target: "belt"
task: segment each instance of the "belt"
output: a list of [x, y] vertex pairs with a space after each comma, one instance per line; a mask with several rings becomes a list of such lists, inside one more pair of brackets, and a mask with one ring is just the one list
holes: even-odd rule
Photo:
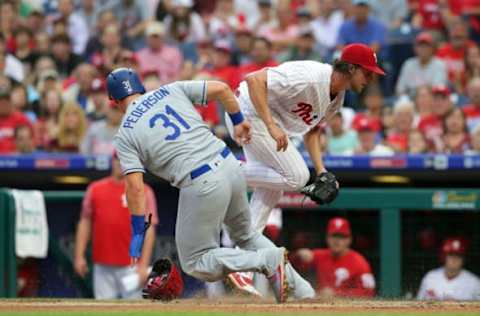
[[[205, 164], [193, 170], [190, 174], [190, 176], [192, 180], [212, 170], [212, 168], [209, 164]], [[229, 148], [227, 147], [226, 147], [221, 151], [220, 155], [225, 159], [231, 152]]]

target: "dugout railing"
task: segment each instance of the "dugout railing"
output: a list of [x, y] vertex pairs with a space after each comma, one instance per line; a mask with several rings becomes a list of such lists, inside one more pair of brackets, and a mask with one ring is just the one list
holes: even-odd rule
[[[339, 196], [334, 203], [325, 207], [317, 207], [310, 204], [306, 206], [312, 211], [333, 210], [346, 210], [353, 211], [369, 209], [374, 209], [379, 211], [378, 223], [374, 223], [379, 228], [380, 272], [377, 278], [379, 285], [379, 296], [392, 298], [400, 297], [402, 288], [402, 260], [401, 211], [410, 211], [434, 210], [438, 211], [459, 210], [473, 212], [478, 212], [480, 208], [480, 190], [472, 189], [376, 189], [343, 188]], [[15, 225], [15, 205], [12, 197], [8, 190], [4, 189], [0, 191], [0, 297], [15, 297], [16, 291]], [[70, 202], [80, 203], [83, 196], [83, 191], [45, 191], [44, 194], [47, 206], [57, 203]], [[69, 264], [68, 260], [63, 260], [65, 271], [72, 274], [73, 270]], [[50, 245], [50, 255], [61, 256], [60, 252], [54, 250], [58, 247]], [[88, 291], [88, 284], [83, 283], [79, 286]]]

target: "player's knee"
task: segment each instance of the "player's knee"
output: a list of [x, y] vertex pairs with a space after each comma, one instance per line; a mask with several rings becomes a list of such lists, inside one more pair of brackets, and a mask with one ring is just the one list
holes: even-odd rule
[[305, 166], [301, 168], [299, 169], [301, 170], [296, 170], [296, 172], [291, 174], [288, 178], [288, 183], [291, 187], [291, 190], [297, 191], [304, 187], [307, 183], [310, 177], [310, 173], [307, 167]]

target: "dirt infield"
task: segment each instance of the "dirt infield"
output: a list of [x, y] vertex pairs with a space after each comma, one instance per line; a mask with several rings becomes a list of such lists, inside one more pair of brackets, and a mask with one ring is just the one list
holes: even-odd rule
[[175, 312], [211, 312], [256, 313], [319, 313], [325, 312], [334, 313], [381, 311], [404, 313], [430, 313], [441, 312], [446, 313], [451, 312], [453, 316], [456, 312], [480, 314], [480, 302], [427, 302], [405, 301], [335, 301], [331, 302], [313, 301], [298, 303], [289, 303], [280, 305], [247, 299], [233, 299], [213, 300], [198, 299], [178, 300], [166, 303], [145, 301], [109, 301], [77, 300], [0, 300], [0, 313], [9, 312], [42, 312], [54, 311], [109, 312], [113, 313], [120, 312], [142, 311]]

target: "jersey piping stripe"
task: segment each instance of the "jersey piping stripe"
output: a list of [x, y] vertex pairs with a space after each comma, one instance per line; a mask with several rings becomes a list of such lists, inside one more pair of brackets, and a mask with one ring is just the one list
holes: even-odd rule
[[123, 174], [126, 175], [130, 173], [136, 172], [140, 172], [145, 173], [145, 170], [141, 168], [129, 168], [131, 169], [127, 169], [123, 171]]
[[204, 81], [203, 84], [202, 99], [201, 105], [205, 105], [206, 103], [206, 97], [205, 93], [206, 91], [206, 81]]

